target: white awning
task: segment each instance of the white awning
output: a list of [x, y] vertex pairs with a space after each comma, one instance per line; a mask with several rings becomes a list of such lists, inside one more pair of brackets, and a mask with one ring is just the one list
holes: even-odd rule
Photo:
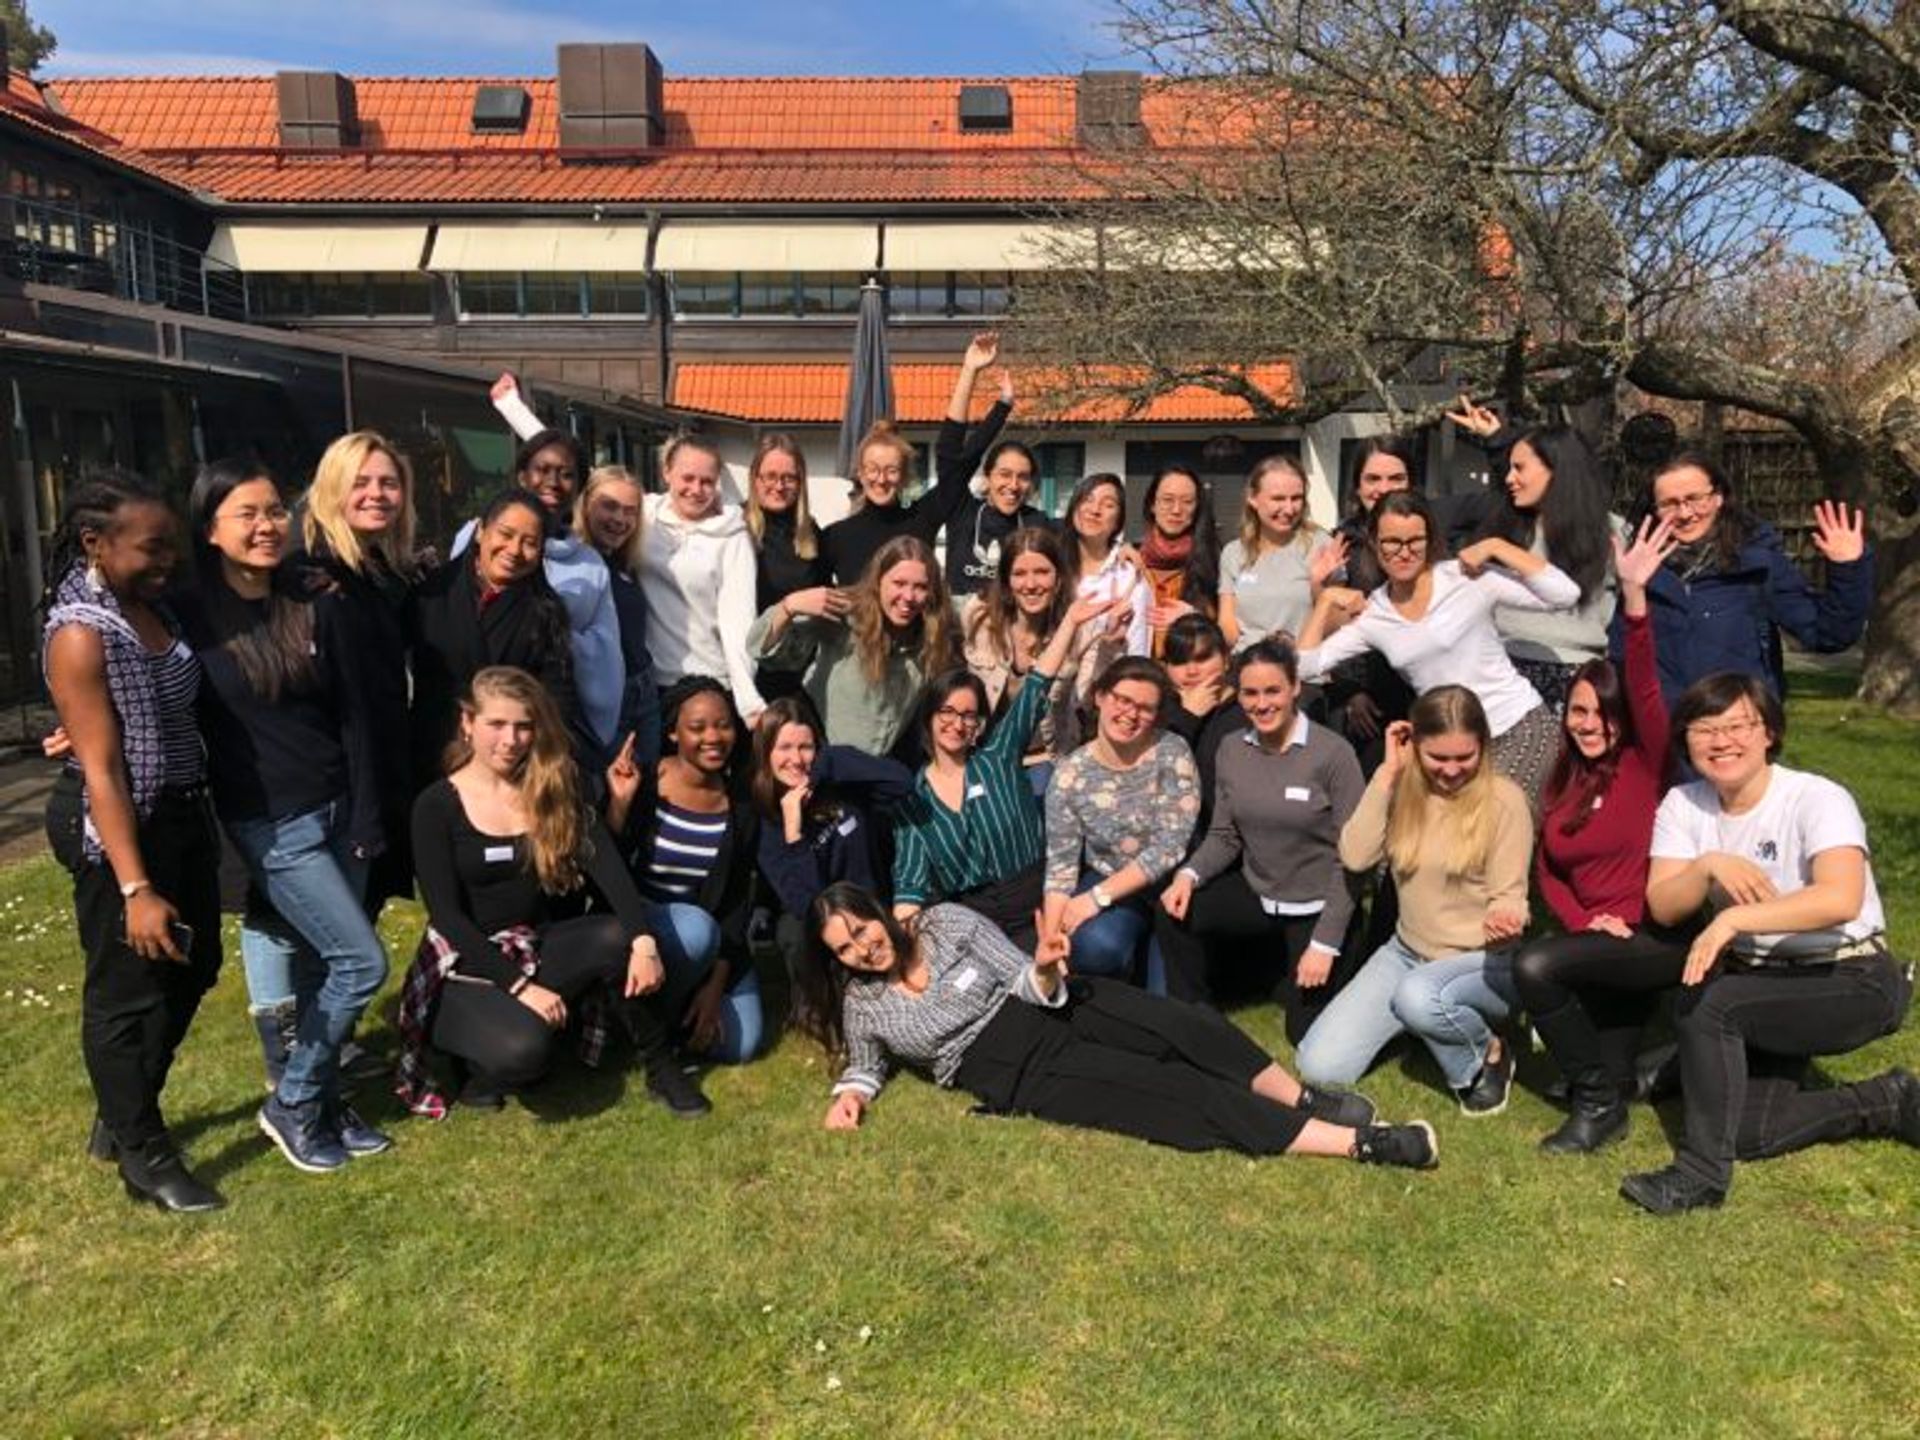
[[889, 272], [1005, 271], [1092, 267], [1096, 251], [1092, 229], [1040, 224], [889, 222], [886, 233], [886, 262]]
[[420, 269], [428, 231], [424, 224], [307, 223], [235, 223], [218, 226], [207, 254], [214, 259], [245, 272], [410, 272]]
[[655, 255], [655, 269], [663, 271], [706, 272], [760, 271], [857, 272], [871, 270], [878, 261], [878, 232], [872, 224], [815, 223], [668, 221], [659, 234]]
[[647, 227], [644, 223], [620, 225], [585, 222], [572, 224], [505, 222], [439, 225], [428, 267], [437, 272], [644, 272], [646, 268]]

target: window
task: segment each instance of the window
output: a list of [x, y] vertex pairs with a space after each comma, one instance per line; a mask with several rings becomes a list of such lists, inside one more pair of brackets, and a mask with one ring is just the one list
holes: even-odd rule
[[856, 272], [676, 272], [670, 277], [673, 314], [685, 318], [721, 317], [748, 318], [770, 317], [842, 319], [857, 314], [863, 274]]
[[1011, 289], [1005, 272], [956, 272], [953, 277], [953, 314], [957, 316], [1000, 316], [1008, 313], [1011, 306]]
[[1038, 470], [1032, 503], [1046, 514], [1056, 518], [1060, 516], [1073, 489], [1085, 472], [1085, 445], [1081, 442], [1049, 442], [1032, 445]]
[[931, 318], [1000, 316], [1008, 313], [1013, 301], [1009, 275], [1004, 272], [902, 272], [891, 275], [888, 286], [889, 313], [896, 315]]
[[807, 315], [857, 315], [860, 303], [862, 275], [856, 272], [841, 273], [809, 274], [802, 276], [801, 295], [801, 311]]
[[790, 272], [741, 272], [738, 311], [741, 316], [789, 316], [795, 313], [795, 276]]
[[588, 313], [597, 316], [647, 316], [650, 311], [650, 295], [647, 275], [640, 272], [599, 272], [586, 275]]
[[520, 312], [517, 274], [510, 272], [466, 272], [457, 276], [458, 309], [461, 316], [517, 316]]
[[528, 273], [521, 275], [522, 316], [543, 317], [577, 318], [584, 314], [584, 288], [580, 274]]
[[366, 317], [370, 314], [365, 274], [318, 274], [307, 278], [311, 296], [311, 314], [318, 316], [341, 316]]
[[413, 318], [430, 316], [432, 312], [432, 282], [429, 276], [416, 272], [374, 273], [368, 276], [369, 312], [374, 318]]
[[679, 272], [671, 277], [672, 305], [675, 315], [692, 317], [709, 316], [731, 316], [736, 313], [738, 276], [732, 273], [716, 272]]

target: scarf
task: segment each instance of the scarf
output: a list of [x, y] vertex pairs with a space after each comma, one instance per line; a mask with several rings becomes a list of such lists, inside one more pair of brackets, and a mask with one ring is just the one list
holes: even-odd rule
[[[60, 581], [43, 630], [43, 653], [54, 632], [68, 625], [79, 625], [97, 632], [102, 641], [109, 698], [117, 717], [135, 816], [141, 820], [151, 815], [165, 781], [165, 745], [147, 650], [133, 626], [125, 618], [112, 591], [91, 577], [87, 566], [76, 563]], [[104, 855], [90, 812], [90, 802], [83, 787], [83, 852], [89, 861], [98, 862]], [[178, 632], [170, 616], [162, 612], [170, 631]]]
[[1142, 560], [1148, 569], [1165, 571], [1186, 569], [1190, 561], [1194, 544], [1194, 532], [1191, 528], [1182, 536], [1175, 538], [1164, 537], [1156, 528], [1150, 527], [1140, 549]]

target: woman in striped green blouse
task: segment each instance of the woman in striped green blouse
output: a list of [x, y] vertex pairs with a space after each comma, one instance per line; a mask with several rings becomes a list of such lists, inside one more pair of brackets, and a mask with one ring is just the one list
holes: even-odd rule
[[1024, 771], [1023, 758], [1037, 723], [1045, 716], [1053, 681], [1067, 662], [1079, 627], [1115, 609], [1116, 601], [1083, 599], [1069, 607], [1015, 698], [984, 743], [977, 743], [988, 714], [986, 689], [977, 674], [957, 668], [937, 677], [923, 696], [918, 721], [929, 759], [895, 817], [895, 914], [903, 919], [940, 900], [958, 901], [989, 918], [1028, 951], [1036, 941], [1034, 918], [1042, 899], [1043, 812]]

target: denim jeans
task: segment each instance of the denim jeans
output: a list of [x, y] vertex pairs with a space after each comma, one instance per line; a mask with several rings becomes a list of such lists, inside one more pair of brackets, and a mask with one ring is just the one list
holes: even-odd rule
[[242, 925], [242, 952], [256, 1005], [255, 972], [267, 984], [282, 956], [297, 1001], [296, 1040], [278, 1091], [283, 1103], [298, 1104], [337, 1095], [339, 1051], [387, 977], [387, 956], [362, 904], [368, 864], [354, 857], [344, 833], [345, 803], [339, 800], [318, 809], [276, 820], [227, 821], [227, 833], [246, 862], [254, 883], [272, 910], [248, 915]]
[[1470, 1086], [1482, 1068], [1493, 1034], [1490, 1022], [1502, 1021], [1517, 1003], [1511, 972], [1512, 949], [1470, 952], [1425, 962], [1396, 936], [1382, 944], [1324, 1010], [1299, 1045], [1294, 1059], [1301, 1078], [1310, 1084], [1352, 1084], [1364, 1075], [1381, 1049], [1402, 1032], [1413, 1032], [1424, 1041], [1452, 1089]]
[[[1136, 965], [1143, 941], [1148, 941], [1143, 988], [1156, 995], [1166, 995], [1166, 978], [1157, 943], [1149, 939], [1152, 927], [1146, 907], [1155, 892], [1153, 886], [1115, 903], [1082, 924], [1072, 935], [1068, 969], [1077, 974], [1118, 978], [1132, 984], [1142, 973]], [[1082, 874], [1078, 893], [1084, 893], [1102, 878], [1089, 871]]]
[[[699, 907], [679, 902], [649, 904], [648, 929], [656, 938], [666, 976], [663, 989], [667, 1023], [678, 1027], [694, 994], [712, 970], [720, 949], [721, 937], [717, 920]], [[703, 1057], [716, 1063], [741, 1064], [753, 1058], [766, 1040], [766, 1026], [758, 977], [750, 966], [736, 977], [721, 1002], [721, 1036]]]

